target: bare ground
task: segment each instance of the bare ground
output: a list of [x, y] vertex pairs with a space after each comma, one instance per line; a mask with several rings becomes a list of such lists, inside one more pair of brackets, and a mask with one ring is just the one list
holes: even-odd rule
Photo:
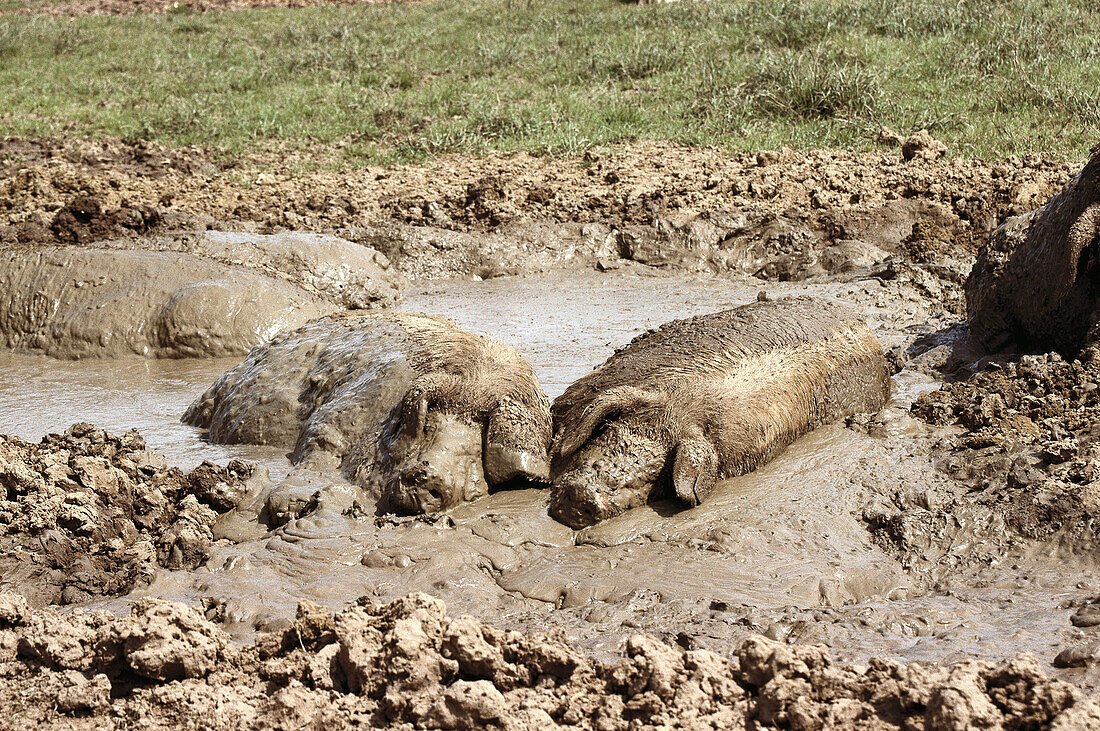
[[159, 727], [277, 729], [369, 727], [377, 728], [622, 729], [858, 728], [862, 729], [1085, 728], [1100, 723], [1100, 707], [1066, 682], [1046, 678], [1034, 657], [1025, 655], [999, 664], [971, 662], [935, 669], [876, 660], [861, 668], [834, 666], [825, 648], [787, 645], [760, 637], [746, 640], [728, 659], [706, 650], [687, 650], [640, 635], [629, 638], [623, 656], [611, 662], [594, 661], [560, 635], [530, 635], [499, 631], [471, 617], [450, 617], [442, 601], [420, 593], [383, 605], [365, 600], [337, 613], [303, 602], [291, 628], [260, 637], [254, 645], [236, 648], [219, 628], [188, 606], [155, 600], [141, 600], [126, 619], [103, 614], [61, 616], [49, 610], [31, 612], [17, 594], [0, 596], [0, 711], [18, 728], [98, 728]]
[[213, 540], [212, 526], [219, 515], [235, 507], [252, 468], [243, 462], [232, 462], [225, 468], [207, 462], [188, 473], [167, 465], [163, 457], [147, 449], [144, 441], [135, 430], [118, 437], [88, 424], [76, 424], [63, 435], [50, 435], [37, 444], [0, 434], [0, 553], [0, 589], [19, 592], [33, 605], [84, 603], [97, 598], [124, 594], [151, 581], [158, 566], [171, 569], [192, 569], [206, 561], [206, 550]]
[[[942, 156], [938, 147], [929, 152], [858, 153], [834, 150], [765, 152], [731, 156], [719, 150], [690, 148], [662, 142], [642, 142], [565, 159], [529, 155], [447, 156], [425, 166], [301, 169], [343, 163], [340, 145], [308, 149], [287, 155], [278, 150], [227, 166], [210, 152], [194, 148], [171, 149], [145, 142], [5, 138], [0, 146], [0, 241], [31, 243], [86, 241], [130, 230], [140, 233], [155, 225], [171, 227], [233, 223], [265, 230], [283, 229], [338, 232], [390, 223], [431, 226], [454, 231], [497, 231], [527, 220], [611, 225], [652, 224], [658, 217], [750, 208], [761, 213], [799, 217], [836, 236], [853, 227], [853, 219], [898, 199], [920, 200], [958, 218], [975, 242], [1007, 215], [1026, 212], [1041, 204], [1075, 172], [1075, 166], [1034, 155], [992, 163]], [[103, 231], [79, 229], [80, 221], [102, 221]], [[72, 203], [83, 196], [98, 202], [75, 208]]]

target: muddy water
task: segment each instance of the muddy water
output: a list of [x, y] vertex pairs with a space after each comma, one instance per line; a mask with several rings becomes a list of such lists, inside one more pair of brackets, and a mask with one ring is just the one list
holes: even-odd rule
[[207, 459], [221, 463], [236, 458], [263, 463], [279, 473], [286, 473], [282, 450], [246, 445], [214, 445], [203, 441], [195, 430], [180, 423], [179, 417], [195, 397], [196, 391], [239, 362], [237, 358], [172, 360], [132, 357], [110, 360], [61, 361], [41, 356], [17, 355], [0, 351], [0, 432], [36, 441], [48, 433], [61, 433], [75, 422], [86, 421], [117, 434], [137, 428], [151, 448], [164, 454], [170, 464], [189, 469]]
[[[433, 518], [348, 517], [356, 493], [327, 475], [293, 471], [277, 450], [209, 445], [177, 420], [188, 403], [234, 362], [168, 361], [60, 362], [4, 355], [0, 397], [0, 430], [33, 438], [83, 419], [117, 431], [138, 426], [150, 444], [178, 464], [243, 456], [269, 468], [274, 477], [256, 488], [290, 498], [319, 494], [321, 509], [267, 534], [243, 515], [225, 530], [249, 538], [240, 544], [216, 546], [207, 567], [195, 572], [164, 572], [139, 595], [164, 596], [202, 606], [243, 639], [254, 629], [286, 624], [301, 596], [336, 608], [365, 594], [385, 599], [420, 589], [444, 598], [453, 614], [472, 613], [499, 626], [527, 629], [559, 628], [596, 651], [613, 650], [625, 634], [640, 631], [723, 650], [748, 633], [833, 645], [835, 657], [860, 661], [874, 655], [937, 661], [967, 657], [1003, 658], [1028, 649], [1048, 663], [1060, 647], [1075, 638], [1064, 604], [1100, 591], [1100, 574], [1090, 562], [1019, 556], [949, 577], [938, 588], [872, 543], [859, 515], [868, 493], [885, 489], [930, 490], [944, 478], [933, 470], [927, 429], [907, 417], [907, 405], [917, 393], [937, 385], [930, 377], [909, 369], [895, 376], [894, 401], [865, 433], [834, 424], [805, 437], [760, 471], [720, 484], [706, 504], [688, 511], [662, 501], [576, 533], [548, 518], [544, 490], [504, 492]], [[417, 284], [401, 308], [433, 312], [512, 344], [530, 359], [551, 398], [636, 334], [668, 320], [734, 306], [757, 298], [759, 281], [653, 277], [617, 273]], [[768, 285], [768, 295], [805, 294], [838, 299], [860, 307], [887, 349], [944, 327], [921, 302], [874, 281], [851, 284]], [[105, 604], [122, 612], [128, 598]], [[1092, 686], [1091, 675], [1073, 679]]]

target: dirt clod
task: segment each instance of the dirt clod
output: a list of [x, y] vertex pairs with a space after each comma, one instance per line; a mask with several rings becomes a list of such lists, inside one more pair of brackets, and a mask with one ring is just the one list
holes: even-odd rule
[[991, 368], [919, 396], [912, 409], [915, 416], [933, 424], [961, 426], [962, 433], [944, 438], [947, 455], [940, 463], [940, 468], [969, 488], [972, 500], [995, 509], [1019, 534], [1028, 538], [1061, 541], [1080, 552], [1095, 544], [1100, 526], [1100, 432], [1096, 427], [1100, 414], [1100, 352], [1088, 350], [1077, 360], [1066, 361], [1057, 352], [994, 363]]
[[[94, 598], [123, 594], [150, 581], [158, 568], [191, 569], [203, 564], [212, 536], [212, 526], [218, 515], [236, 505], [253, 468], [236, 460], [223, 467], [206, 462], [189, 473], [167, 466], [163, 457], [149, 451], [136, 430], [118, 437], [88, 424], [76, 424], [62, 435], [49, 435], [38, 444], [0, 435], [0, 574], [3, 590], [19, 592], [34, 606], [82, 603]], [[0, 625], [22, 624], [27, 610], [16, 598], [0, 604]]]
[[[620, 658], [605, 662], [589, 657], [560, 634], [534, 635], [500, 631], [469, 617], [449, 617], [443, 602], [421, 593], [385, 604], [361, 602], [333, 615], [315, 606], [303, 606], [293, 628], [260, 637], [254, 645], [235, 649], [221, 630], [186, 605], [154, 600], [139, 601], [125, 619], [103, 614], [62, 616], [49, 609], [32, 612], [25, 622], [3, 631], [1, 646], [17, 646], [18, 652], [0, 656], [0, 713], [15, 720], [14, 728], [77, 727], [84, 719], [113, 727], [118, 718], [141, 718], [145, 724], [163, 728], [185, 720], [191, 728], [295, 728], [311, 719], [328, 727], [361, 724], [377, 728], [626, 729], [822, 728], [863, 729], [1067, 728], [1096, 714], [1095, 704], [1067, 683], [1047, 678], [1037, 661], [1027, 654], [998, 664], [970, 661], [937, 669], [873, 659], [867, 669], [835, 666], [824, 647], [791, 646], [758, 636], [746, 639], [730, 657], [672, 646], [641, 634], [630, 637]], [[62, 698], [57, 704], [21, 704], [47, 690]], [[304, 639], [303, 628], [320, 624], [333, 628]]]

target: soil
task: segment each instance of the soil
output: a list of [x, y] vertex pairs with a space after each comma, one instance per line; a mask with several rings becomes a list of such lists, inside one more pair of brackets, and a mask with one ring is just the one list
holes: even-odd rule
[[6, 490], [0, 503], [0, 590], [17, 591], [33, 606], [84, 603], [96, 598], [125, 594], [152, 581], [158, 567], [169, 569], [193, 569], [204, 563], [217, 516], [235, 507], [253, 468], [237, 460], [223, 467], [206, 462], [189, 473], [167, 466], [164, 457], [148, 450], [136, 430], [118, 437], [88, 424], [76, 424], [62, 435], [50, 435], [37, 444], [0, 434], [0, 485]]
[[298, 230], [333, 233], [380, 250], [404, 273], [417, 278], [460, 275], [495, 276], [556, 268], [581, 256], [587, 265], [613, 268], [623, 261], [709, 272], [737, 271], [777, 280], [796, 279], [841, 267], [846, 261], [882, 259], [882, 254], [956, 245], [970, 254], [1005, 217], [1034, 209], [1062, 186], [1076, 170], [1070, 165], [1035, 155], [992, 163], [927, 154], [904, 157], [901, 150], [867, 153], [826, 150], [799, 152], [786, 150], [737, 155], [661, 142], [640, 142], [569, 158], [544, 158], [526, 154], [452, 155], [423, 166], [334, 168], [345, 164], [341, 145], [262, 153], [229, 165], [199, 148], [171, 149], [147, 142], [6, 138], [0, 142], [0, 242], [10, 246], [81, 242], [153, 231], [213, 228], [259, 232]]
[[[249, 480], [246, 497], [211, 528], [205, 567], [158, 571], [148, 587], [59, 611], [27, 609], [18, 597], [0, 598], [0, 705], [18, 723], [105, 726], [279, 727], [373, 725], [400, 727], [591, 727], [1084, 728], [1100, 726], [1100, 709], [1081, 695], [1100, 687], [1100, 576], [1095, 563], [1094, 421], [1100, 372], [1094, 356], [987, 356], [972, 344], [963, 325], [962, 284], [978, 246], [1004, 218], [1037, 207], [1076, 171], [1038, 156], [995, 163], [949, 158], [934, 140], [919, 135], [886, 152], [785, 151], [736, 156], [660, 143], [638, 143], [564, 160], [518, 155], [445, 158], [429, 166], [300, 172], [304, 157], [268, 155], [226, 167], [205, 150], [168, 150], [150, 144], [7, 139], [0, 189], [3, 253], [187, 251], [227, 266], [248, 250], [253, 270], [279, 258], [250, 242], [283, 229], [328, 232], [413, 281], [401, 308], [426, 309], [513, 344], [530, 359], [551, 397], [647, 326], [767, 297], [810, 295], [857, 307], [883, 345], [894, 369], [894, 400], [881, 412], [816, 430], [755, 473], [720, 483], [706, 502], [688, 511], [658, 500], [586, 530], [572, 531], [548, 518], [546, 490], [506, 490], [434, 517], [402, 518], [377, 514], [332, 472], [300, 470]], [[275, 530], [257, 520], [264, 500], [295, 508]], [[279, 266], [286, 282], [312, 281], [318, 266]], [[199, 394], [213, 379], [203, 371], [177, 377]], [[338, 146], [309, 152], [324, 164], [340, 164]]]
[[1058, 353], [1018, 356], [991, 361], [987, 369], [920, 396], [913, 406], [913, 413], [929, 423], [961, 426], [960, 432], [942, 438], [940, 469], [967, 487], [969, 501], [988, 506], [1002, 516], [1006, 524], [1023, 536], [1062, 545], [1082, 554], [1095, 549], [1100, 539], [1100, 425], [1100, 352], [1090, 348], [1078, 360], [1066, 361]]
[[[1067, 683], [1047, 678], [1034, 657], [1024, 655], [1002, 663], [966, 662], [938, 669], [880, 661], [858, 668], [834, 665], [826, 648], [788, 645], [761, 637], [746, 640], [728, 657], [666, 644], [640, 634], [628, 638], [623, 654], [611, 661], [594, 660], [561, 634], [524, 634], [500, 631], [469, 616], [450, 617], [443, 601], [418, 593], [383, 605], [365, 599], [335, 614], [309, 602], [300, 603], [294, 623], [283, 632], [264, 634], [252, 645], [237, 648], [216, 625], [188, 606], [156, 600], [138, 601], [129, 617], [30, 610], [19, 595], [0, 594], [0, 710], [15, 728], [103, 728], [156, 727], [284, 729], [368, 726], [373, 728], [628, 729], [857, 728], [861, 729], [1084, 728], [1100, 725], [1100, 706]], [[42, 695], [55, 699], [50, 705], [37, 702]]]

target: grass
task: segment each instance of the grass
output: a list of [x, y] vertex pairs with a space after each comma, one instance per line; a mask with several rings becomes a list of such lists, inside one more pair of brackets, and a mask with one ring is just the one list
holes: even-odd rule
[[1100, 5], [1093, 0], [721, 0], [640, 6], [605, 0], [546, 0], [540, 3], [505, 0], [442, 0], [436, 3], [63, 19], [0, 16], [0, 133], [110, 135], [213, 147], [234, 158], [273, 140], [291, 145], [351, 140], [344, 153], [348, 164], [419, 160], [443, 153], [522, 149], [542, 153], [572, 153], [620, 141], [657, 138], [740, 150], [815, 146], [872, 147], [882, 125], [904, 132], [927, 126], [959, 154], [996, 157], [1040, 151], [1080, 159], [1100, 138]]

